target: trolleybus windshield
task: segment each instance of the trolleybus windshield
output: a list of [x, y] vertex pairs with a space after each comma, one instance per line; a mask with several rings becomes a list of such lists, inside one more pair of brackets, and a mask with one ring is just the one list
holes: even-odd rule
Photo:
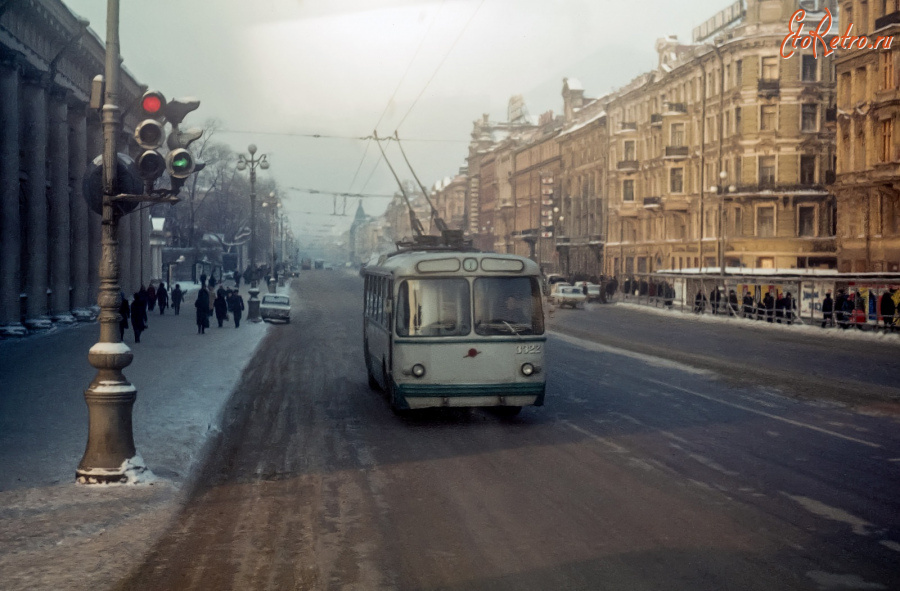
[[397, 308], [397, 336], [460, 336], [469, 334], [471, 327], [469, 284], [467, 280], [462, 278], [435, 278], [437, 279], [407, 280], [400, 283]]
[[530, 335], [543, 334], [544, 330], [540, 288], [537, 279], [532, 277], [480, 277], [474, 281], [474, 294], [475, 332], [480, 335]]

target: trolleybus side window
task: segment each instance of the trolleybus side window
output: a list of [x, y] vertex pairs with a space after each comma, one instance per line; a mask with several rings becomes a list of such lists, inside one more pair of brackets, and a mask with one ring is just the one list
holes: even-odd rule
[[528, 277], [480, 277], [474, 281], [474, 292], [475, 332], [480, 335], [530, 335], [543, 334], [544, 330], [540, 287], [536, 278]]
[[471, 329], [470, 322], [471, 315], [470, 308], [469, 282], [462, 278], [446, 278], [442, 279], [406, 280], [400, 283], [396, 312], [398, 336], [459, 336], [469, 334]]

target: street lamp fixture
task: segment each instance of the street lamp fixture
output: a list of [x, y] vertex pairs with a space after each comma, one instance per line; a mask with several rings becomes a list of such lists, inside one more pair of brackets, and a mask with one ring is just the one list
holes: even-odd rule
[[256, 158], [257, 146], [254, 144], [250, 144], [247, 149], [250, 155], [248, 157], [243, 154], [238, 154], [237, 171], [243, 171], [249, 168], [250, 172], [250, 188], [251, 218], [250, 222], [251, 234], [249, 260], [251, 272], [251, 282], [255, 287], [256, 281], [256, 215], [255, 206], [256, 194], [255, 190], [256, 170], [258, 168], [265, 170], [270, 167], [265, 153]]

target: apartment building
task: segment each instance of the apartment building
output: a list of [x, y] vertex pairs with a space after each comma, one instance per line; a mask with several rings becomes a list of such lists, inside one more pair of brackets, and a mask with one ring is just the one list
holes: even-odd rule
[[900, 29], [900, 2], [896, 0], [840, 0], [841, 30], [852, 22], [854, 35], [867, 35], [874, 44], [880, 37], [892, 40], [890, 48], [860, 49], [840, 52], [835, 62], [837, 81], [837, 174], [833, 188], [837, 204], [838, 269], [842, 272], [900, 272], [900, 145], [898, 141], [897, 122], [900, 111], [900, 90], [898, 86], [896, 37]]
[[834, 132], [829, 120], [834, 99], [833, 58], [798, 49], [788, 60], [779, 54], [792, 14], [803, 5], [807, 11], [807, 27], [818, 23], [824, 8], [835, 8], [830, 0], [748, 0], [734, 3], [696, 30], [692, 44], [681, 44], [674, 36], [658, 41], [659, 68], [642, 75], [609, 97], [606, 107], [609, 136], [608, 155], [609, 226], [604, 259], [606, 274], [644, 273], [664, 269], [737, 267], [752, 268], [836, 267], [834, 199], [825, 186], [834, 168]]

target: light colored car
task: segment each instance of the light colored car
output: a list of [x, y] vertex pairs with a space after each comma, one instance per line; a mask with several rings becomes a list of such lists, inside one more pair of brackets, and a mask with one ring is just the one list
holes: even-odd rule
[[550, 298], [553, 303], [560, 307], [570, 306], [571, 308], [582, 307], [587, 298], [584, 294], [581, 287], [557, 284]]
[[267, 294], [262, 297], [260, 304], [260, 317], [264, 320], [270, 321], [275, 320], [282, 321], [289, 324], [291, 311], [290, 302], [290, 297], [286, 295], [274, 294]]
[[587, 295], [587, 302], [598, 302], [602, 301], [601, 291], [601, 287], [599, 284], [591, 283], [586, 283], [588, 292]]

